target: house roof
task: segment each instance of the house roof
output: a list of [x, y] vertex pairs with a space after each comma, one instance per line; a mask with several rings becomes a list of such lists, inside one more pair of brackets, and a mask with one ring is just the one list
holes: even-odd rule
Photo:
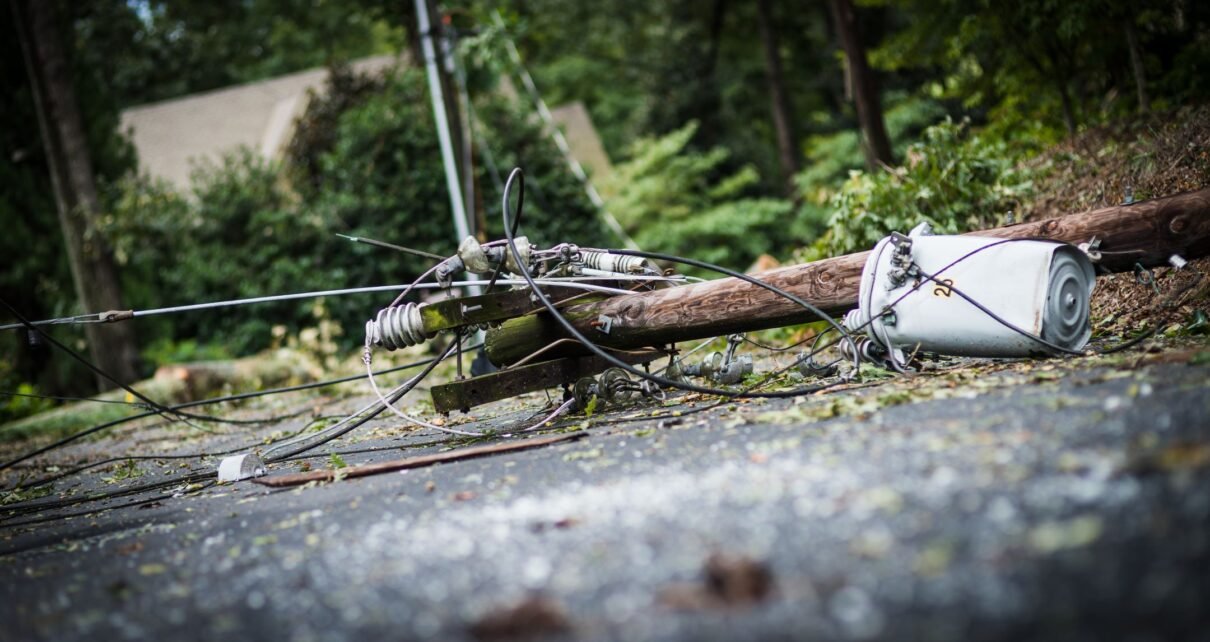
[[[266, 159], [277, 159], [292, 137], [297, 119], [305, 109], [311, 93], [322, 88], [329, 74], [327, 68], [316, 68], [260, 81], [252, 82], [127, 109], [121, 113], [121, 129], [129, 132], [139, 158], [140, 170], [182, 189], [188, 188], [192, 171], [199, 162], [214, 161], [241, 147], [252, 149]], [[552, 109], [553, 119], [564, 131], [573, 155], [598, 180], [612, 173], [610, 162], [585, 106], [576, 101]], [[374, 73], [399, 62], [400, 57], [385, 55], [356, 60], [349, 65], [356, 73]]]
[[[220, 159], [224, 154], [243, 146], [259, 152], [266, 159], [276, 158], [292, 136], [296, 119], [306, 107], [310, 90], [320, 90], [330, 73], [323, 67], [127, 109], [121, 113], [121, 130], [131, 132], [132, 141], [138, 153], [141, 170], [181, 188], [187, 187], [192, 169], [199, 161]], [[384, 55], [359, 60], [350, 64], [354, 71], [365, 73], [383, 70], [398, 60], [396, 56]]]

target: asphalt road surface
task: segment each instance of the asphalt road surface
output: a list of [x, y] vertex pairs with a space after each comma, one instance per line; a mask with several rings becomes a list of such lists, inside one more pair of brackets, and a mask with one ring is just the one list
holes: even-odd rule
[[[953, 364], [909, 379], [889, 379], [803, 399], [729, 404], [707, 412], [683, 414], [706, 401], [689, 397], [596, 413], [581, 438], [537, 449], [298, 488], [272, 490], [248, 481], [223, 485], [185, 484], [35, 512], [14, 504], [0, 514], [0, 640], [224, 639], [228, 640], [487, 639], [548, 635], [550, 639], [768, 640], [777, 639], [1103, 640], [1210, 639], [1210, 355], [1203, 344], [1114, 358]], [[395, 418], [381, 418], [335, 446], [349, 466], [460, 448], [440, 435], [403, 428]], [[70, 478], [37, 503], [61, 501], [212, 470], [215, 461], [147, 460]], [[123, 445], [163, 454], [238, 443], [231, 435], [176, 446], [160, 442], [82, 443], [67, 459]], [[518, 424], [541, 408], [533, 399], [498, 405], [491, 412], [495, 426]], [[274, 467], [271, 474], [334, 466], [327, 454]], [[258, 436], [303, 426], [305, 416], [258, 429]], [[365, 402], [360, 395], [331, 401], [324, 413]], [[662, 415], [614, 425], [601, 420]], [[563, 429], [580, 430], [581, 415]]]

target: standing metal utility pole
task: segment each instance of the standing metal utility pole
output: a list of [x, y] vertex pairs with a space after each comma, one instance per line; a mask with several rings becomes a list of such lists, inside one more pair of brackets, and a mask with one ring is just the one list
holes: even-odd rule
[[471, 235], [463, 199], [462, 185], [459, 179], [456, 159], [451, 139], [445, 104], [433, 39], [432, 29], [426, 0], [414, 0], [418, 18], [419, 29], [433, 110], [443, 161], [448, 191], [457, 235], [456, 243]]

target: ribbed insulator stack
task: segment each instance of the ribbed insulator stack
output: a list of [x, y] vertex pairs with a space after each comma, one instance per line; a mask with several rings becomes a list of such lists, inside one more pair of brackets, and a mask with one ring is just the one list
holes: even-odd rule
[[367, 343], [390, 350], [417, 345], [432, 337], [423, 331], [423, 323], [420, 313], [420, 306], [415, 303], [404, 303], [406, 304], [386, 308], [379, 311], [374, 319], [367, 322], [366, 327]]

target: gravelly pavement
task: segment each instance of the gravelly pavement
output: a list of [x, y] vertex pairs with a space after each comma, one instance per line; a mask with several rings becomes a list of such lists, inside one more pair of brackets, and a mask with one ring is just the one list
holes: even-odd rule
[[[484, 615], [541, 594], [566, 612], [570, 637], [585, 639], [954, 639], [1210, 639], [1210, 367], [1200, 349], [1116, 360], [972, 364], [953, 370], [805, 400], [743, 403], [669, 420], [591, 427], [586, 438], [541, 449], [293, 490], [270, 491], [249, 482], [213, 487], [186, 496], [64, 520], [15, 525], [39, 516], [9, 514], [0, 521], [0, 639], [331, 639], [464, 639]], [[701, 583], [703, 564], [714, 552], [747, 557], [765, 564], [773, 576], [773, 595], [751, 606], [689, 608], [669, 595]], [[432, 436], [393, 431], [394, 420], [382, 420], [372, 435], [346, 449], [387, 448], [343, 456], [349, 465], [435, 451], [446, 446]], [[79, 491], [114, 488], [97, 474], [84, 477]], [[177, 463], [120, 484], [144, 483]]]

